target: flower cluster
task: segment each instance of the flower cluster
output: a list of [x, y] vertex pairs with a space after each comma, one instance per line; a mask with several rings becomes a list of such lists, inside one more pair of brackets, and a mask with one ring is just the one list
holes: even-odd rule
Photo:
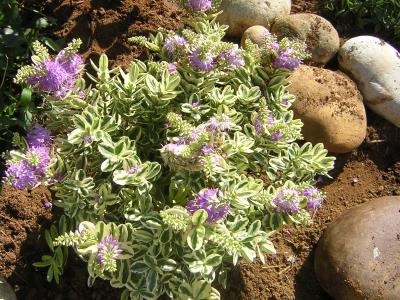
[[27, 138], [28, 148], [26, 152], [9, 161], [6, 172], [5, 171], [6, 178], [16, 189], [23, 189], [27, 187], [32, 187], [39, 183], [46, 175], [46, 169], [51, 159], [50, 154], [51, 136], [49, 131], [37, 124], [35, 124], [27, 134]]
[[210, 0], [188, 0], [188, 4], [193, 11], [198, 12], [202, 11], [204, 12], [209, 11], [212, 7], [212, 1]]
[[25, 82], [34, 88], [35, 91], [40, 92], [44, 92], [58, 99], [62, 99], [75, 90], [75, 81], [80, 77], [83, 67], [83, 62], [81, 57], [76, 53], [82, 41], [78, 40], [74, 40], [69, 46], [60, 52], [53, 58], [45, 55], [37, 62], [32, 66], [27, 67], [17, 75], [17, 80]]
[[97, 245], [98, 251], [96, 257], [97, 261], [104, 270], [111, 272], [115, 272], [116, 270], [116, 261], [122, 252], [122, 249], [121, 249], [118, 241], [111, 236], [107, 236]]
[[302, 193], [300, 194], [303, 196], [307, 199], [307, 208], [311, 210], [315, 210], [321, 207], [324, 197], [323, 193], [316, 188], [314, 187], [311, 187], [304, 189]]
[[208, 213], [207, 222], [215, 222], [225, 218], [228, 213], [230, 209], [229, 205], [226, 201], [222, 200], [221, 191], [216, 188], [211, 188], [209, 189], [205, 189], [201, 191], [191, 200], [187, 203], [186, 208], [191, 214], [195, 213], [198, 209], [203, 209]]

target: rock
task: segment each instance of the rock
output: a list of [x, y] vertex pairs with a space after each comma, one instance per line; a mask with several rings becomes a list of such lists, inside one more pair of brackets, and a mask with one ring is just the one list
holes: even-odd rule
[[292, 108], [294, 112], [294, 117], [302, 120], [304, 124], [302, 131], [305, 140], [315, 144], [316, 143], [322, 142], [329, 151], [337, 153], [344, 153], [349, 152], [358, 147], [364, 139], [366, 134], [366, 114], [361, 95], [353, 81], [343, 74], [320, 68], [307, 66], [303, 65], [293, 73], [289, 79], [292, 83], [289, 87], [289, 92], [297, 97], [294, 102]]
[[318, 279], [323, 288], [335, 299], [339, 300], [378, 299], [392, 300], [399, 299], [400, 293], [400, 197], [390, 196], [372, 200], [368, 202], [350, 209], [345, 212], [328, 226], [318, 244], [315, 256], [315, 271]]
[[354, 78], [363, 94], [365, 103], [370, 109], [391, 122], [398, 127], [400, 127], [400, 55], [397, 50], [383, 40], [370, 36], [359, 36], [349, 40], [339, 49], [339, 61], [340, 67]]
[[218, 21], [222, 24], [230, 25], [227, 34], [227, 35], [240, 37], [247, 28], [256, 25], [261, 25], [268, 28], [275, 18], [282, 15], [287, 15], [290, 13], [291, 5], [291, 0], [222, 0], [221, 7], [220, 7], [224, 12], [218, 17]]
[[255, 25], [246, 29], [242, 36], [241, 40], [241, 44], [242, 48], [245, 48], [245, 43], [247, 39], [249, 39], [254, 43], [260, 46], [264, 43], [264, 40], [265, 36], [269, 35], [270, 33], [267, 28], [264, 27], [259, 25]]
[[17, 300], [14, 290], [12, 288], [2, 276], [0, 276], [0, 299], [3, 300]]
[[292, 38], [296, 38], [305, 42], [308, 50], [312, 55], [312, 61], [318, 64], [325, 64], [335, 56], [339, 49], [340, 43], [338, 33], [331, 23], [318, 15], [306, 13], [296, 14], [278, 17], [272, 27], [271, 32], [277, 35], [280, 40], [285, 37]]

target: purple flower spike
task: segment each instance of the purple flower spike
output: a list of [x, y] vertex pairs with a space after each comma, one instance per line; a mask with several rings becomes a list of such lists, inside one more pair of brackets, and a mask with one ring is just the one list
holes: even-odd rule
[[188, 3], [191, 8], [195, 11], [207, 11], [211, 9], [212, 7], [212, 1], [210, 0], [188, 0]]
[[189, 212], [194, 213], [200, 209], [204, 209], [208, 214], [207, 222], [215, 222], [224, 218], [225, 218], [228, 213], [230, 208], [229, 204], [222, 202], [219, 196], [220, 192], [216, 187], [215, 189], [205, 189], [199, 192], [194, 198], [187, 203], [186, 208]]
[[282, 68], [287, 69], [291, 71], [293, 71], [299, 67], [301, 63], [301, 60], [295, 57], [294, 56], [294, 50], [290, 48], [283, 51], [279, 50], [278, 53], [279, 57], [274, 60], [272, 64], [274, 68]]
[[83, 64], [81, 57], [79, 55], [68, 53], [64, 51], [61, 51], [54, 60], [47, 60], [37, 66], [37, 72], [33, 75], [27, 78], [27, 82], [38, 91], [46, 92], [60, 99], [66, 96], [71, 91], [74, 89], [75, 81], [80, 75]]
[[26, 160], [33, 168], [35, 172], [35, 174], [43, 176], [46, 174], [46, 168], [51, 159], [50, 156], [49, 152], [49, 148], [45, 147], [32, 147], [27, 151], [26, 156]]
[[5, 173], [6, 177], [11, 181], [13, 187], [21, 190], [27, 187], [33, 187], [38, 183], [38, 179], [36, 175], [35, 168], [31, 165], [25, 160], [23, 160], [17, 163], [13, 163], [9, 165]]
[[174, 35], [170, 37], [168, 37], [165, 41], [164, 46], [167, 51], [169, 55], [171, 55], [175, 54], [175, 53], [178, 48], [183, 46], [186, 45], [186, 40], [182, 37], [178, 35]]
[[98, 247], [98, 251], [96, 257], [97, 260], [100, 265], [106, 269], [110, 270], [111, 271], [115, 271], [116, 267], [116, 261], [122, 252], [122, 249], [121, 249], [118, 241], [111, 236], [107, 236], [96, 246]]
[[177, 72], [177, 68], [176, 65], [171, 63], [171, 65], [170, 63], [167, 67], [167, 71], [172, 74], [175, 74]]
[[236, 68], [246, 65], [245, 64], [243, 57], [240, 54], [238, 49], [234, 48], [233, 48], [226, 51], [224, 51], [220, 54], [220, 58], [224, 60], [233, 67]]
[[51, 136], [50, 131], [49, 131], [38, 124], [34, 124], [30, 129], [26, 137], [27, 142], [30, 147], [35, 147], [50, 146], [52, 137]]
[[276, 142], [282, 139], [284, 135], [282, 132], [278, 131], [276, 132], [274, 132], [271, 136], [271, 140], [275, 142]]
[[259, 135], [259, 136], [264, 134], [265, 132], [264, 126], [263, 125], [259, 118], [256, 118], [253, 123], [253, 125], [255, 129], [257, 135]]
[[209, 53], [206, 54], [204, 58], [200, 57], [200, 52], [199, 50], [195, 50], [189, 55], [189, 59], [192, 65], [197, 69], [201, 71], [207, 72], [211, 71], [214, 65], [214, 60], [211, 54]]
[[323, 196], [321, 192], [316, 188], [312, 187], [308, 188], [306, 188], [301, 194], [307, 198], [307, 208], [312, 209], [310, 210], [315, 210], [321, 207], [322, 205], [323, 200]]
[[215, 150], [214, 146], [210, 145], [206, 145], [204, 146], [203, 146], [201, 150], [203, 154], [210, 154], [215, 152]]
[[272, 201], [276, 206], [276, 211], [289, 214], [296, 213], [299, 211], [300, 197], [300, 196], [297, 190], [289, 188], [284, 188], [283, 190], [278, 193]]

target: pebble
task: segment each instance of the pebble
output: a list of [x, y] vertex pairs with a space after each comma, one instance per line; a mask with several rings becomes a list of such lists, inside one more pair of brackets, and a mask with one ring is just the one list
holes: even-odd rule
[[275, 18], [282, 15], [289, 15], [291, 8], [291, 0], [222, 0], [220, 8], [224, 11], [217, 19], [221, 24], [230, 25], [226, 35], [240, 37], [247, 28], [256, 25], [261, 25], [269, 28]]
[[343, 74], [320, 68], [303, 65], [292, 74], [288, 80], [292, 82], [289, 88], [289, 92], [297, 97], [293, 104], [294, 117], [301, 119], [304, 124], [302, 131], [305, 140], [314, 144], [319, 143], [323, 143], [326, 149], [331, 152], [338, 153], [347, 153], [357, 148], [363, 141], [366, 135], [366, 114], [361, 95], [353, 81]]
[[241, 40], [241, 44], [242, 48], [245, 48], [245, 43], [247, 39], [261, 47], [264, 44], [265, 36], [269, 35], [270, 33], [267, 28], [264, 27], [259, 25], [255, 25], [246, 29], [242, 36]]
[[277, 18], [272, 27], [271, 32], [277, 35], [279, 39], [286, 37], [293, 39], [298, 39], [305, 42], [307, 45], [307, 49], [312, 55], [311, 60], [317, 64], [325, 64], [333, 58], [339, 50], [340, 42], [338, 33], [331, 23], [322, 17], [314, 14], [306, 13], [299, 14], [295, 14], [284, 16]]
[[322, 287], [335, 299], [342, 300], [347, 299], [351, 300], [372, 299], [392, 300], [399, 299], [400, 291], [400, 197], [390, 196], [374, 199], [355, 207], [349, 209], [331, 223], [325, 231], [318, 243], [315, 256], [315, 272]]
[[17, 300], [14, 290], [12, 288], [2, 276], [0, 276], [0, 299], [3, 300]]
[[378, 38], [370, 36], [359, 36], [349, 40], [340, 48], [338, 58], [341, 69], [349, 73], [356, 82], [364, 97], [364, 101], [369, 108], [398, 127], [400, 127], [400, 53], [390, 45], [384, 41]]

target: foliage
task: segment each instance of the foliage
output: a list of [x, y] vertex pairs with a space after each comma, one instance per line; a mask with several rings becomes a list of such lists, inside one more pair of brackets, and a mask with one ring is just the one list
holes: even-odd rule
[[397, 0], [324, 0], [324, 6], [326, 10], [335, 15], [335, 17], [345, 17], [349, 20], [354, 20], [356, 25], [361, 29], [372, 27], [376, 33], [383, 34], [393, 38], [396, 43], [400, 43], [400, 2]]
[[[56, 137], [52, 147], [52, 160], [47, 163], [47, 177], [53, 177], [56, 198], [53, 203], [62, 208], [73, 231], [60, 230], [60, 234], [54, 241], [54, 247], [72, 246], [80, 257], [87, 262], [90, 286], [96, 278], [108, 279], [113, 287], [124, 288], [120, 299], [155, 299], [164, 294], [174, 299], [219, 299], [219, 293], [211, 284], [215, 279], [224, 287], [230, 266], [243, 259], [251, 262], [257, 257], [264, 262], [264, 254], [276, 253], [269, 235], [286, 225], [306, 225], [312, 222], [312, 216], [323, 200], [323, 194], [313, 187], [318, 176], [326, 176], [333, 167], [334, 158], [328, 156], [322, 144], [298, 143], [302, 122], [294, 119], [290, 107], [295, 98], [287, 92], [287, 78], [294, 67], [305, 57], [304, 46], [287, 40], [278, 44], [273, 36], [267, 37], [263, 48], [248, 42], [245, 50], [222, 40], [227, 27], [215, 23], [216, 14], [206, 15], [204, 11], [209, 9], [209, 1], [203, 1], [200, 6], [192, 5], [195, 15], [191, 21], [192, 29], [184, 29], [178, 33], [162, 31], [149, 38], [135, 37], [130, 41], [148, 47], [158, 59], [145, 62], [134, 60], [128, 70], [109, 68], [107, 56], [103, 54], [97, 64], [91, 62], [96, 74], [86, 74], [92, 84], [87, 85], [82, 77], [74, 78], [76, 86], [67, 93], [56, 93], [65, 89], [65, 79], [59, 80], [57, 85], [44, 83], [62, 77], [76, 49], [73, 43], [52, 59], [46, 49], [38, 46], [31, 66], [25, 67], [18, 73], [18, 81], [26, 83], [43, 95], [43, 120]], [[39, 266], [49, 266], [56, 281], [65, 258], [54, 250], [54, 256], [45, 256]], [[59, 63], [62, 68], [43, 68], [50, 62]], [[40, 69], [39, 76], [30, 71]]]
[[27, 10], [29, 9], [25, 4], [23, 5], [17, 0], [6, 0], [0, 2], [0, 106], [0, 141], [4, 146], [9, 144], [12, 136], [12, 130], [19, 128], [25, 129], [30, 124], [32, 117], [32, 112], [35, 107], [31, 89], [24, 87], [21, 93], [16, 96], [19, 87], [12, 82], [13, 77], [20, 66], [27, 63], [31, 53], [32, 42], [39, 39], [54, 50], [59, 50], [57, 44], [49, 38], [43, 36], [43, 31], [54, 21], [50, 18], [47, 18], [37, 11], [33, 10], [29, 12], [33, 17], [23, 19], [21, 15], [21, 9]]

